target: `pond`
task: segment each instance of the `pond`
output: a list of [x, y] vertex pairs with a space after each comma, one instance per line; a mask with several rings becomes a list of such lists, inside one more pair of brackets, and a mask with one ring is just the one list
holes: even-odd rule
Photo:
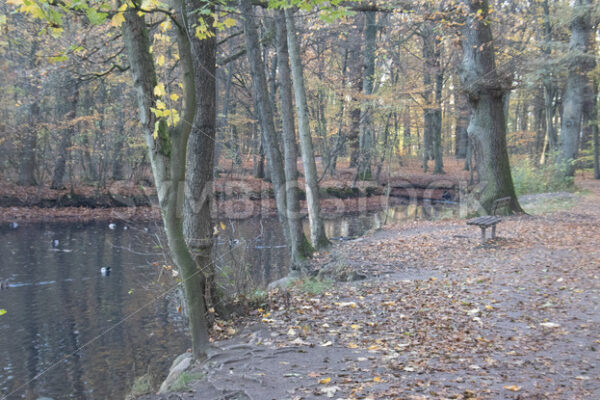
[[[180, 354], [189, 347], [184, 321], [178, 310], [180, 303], [173, 279], [161, 265], [167, 264], [161, 228], [154, 223], [132, 225], [116, 221], [110, 228], [107, 223], [87, 223], [21, 224], [15, 229], [7, 225], [0, 228], [0, 278], [8, 281], [8, 288], [0, 291], [0, 309], [7, 310], [0, 320], [0, 399], [72, 398], [77, 399], [122, 399], [129, 390], [134, 378], [149, 372], [165, 372], [174, 355]], [[287, 273], [287, 251], [277, 222], [273, 217], [221, 221], [225, 228], [215, 239], [214, 263], [221, 276], [220, 283], [229, 289], [244, 292], [263, 287]], [[333, 239], [350, 239], [382, 225], [386, 215], [381, 212], [343, 216], [325, 221], [326, 234]], [[418, 218], [427, 219], [454, 212], [454, 206], [426, 204], [398, 207], [388, 210], [388, 223]], [[105, 277], [99, 270], [104, 266], [111, 266], [111, 273]]]

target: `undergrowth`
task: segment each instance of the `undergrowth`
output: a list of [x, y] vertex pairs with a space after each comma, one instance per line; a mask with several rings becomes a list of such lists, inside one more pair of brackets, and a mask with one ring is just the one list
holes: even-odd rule
[[545, 165], [540, 165], [528, 158], [524, 158], [512, 163], [512, 177], [517, 196], [528, 194], [567, 191], [575, 191], [575, 186], [573, 177], [564, 176], [564, 167], [553, 159], [549, 160]]

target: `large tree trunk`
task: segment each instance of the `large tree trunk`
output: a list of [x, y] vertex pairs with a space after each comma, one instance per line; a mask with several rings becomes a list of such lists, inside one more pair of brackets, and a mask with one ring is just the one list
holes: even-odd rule
[[285, 194], [286, 183], [282, 157], [279, 146], [274, 124], [273, 112], [267, 89], [267, 81], [262, 58], [260, 52], [257, 28], [254, 21], [254, 12], [251, 0], [237, 0], [243, 16], [243, 27], [245, 35], [245, 41], [248, 59], [251, 71], [253, 95], [263, 136], [263, 141], [271, 173], [271, 178], [277, 207], [278, 217], [283, 229], [288, 244], [290, 244], [290, 232], [287, 217], [287, 204]]
[[[185, 0], [185, 7], [180, 6], [181, 14], [187, 13], [187, 31], [178, 30], [177, 33], [185, 90], [190, 92], [185, 95], [185, 99], [195, 99], [195, 109], [186, 108], [183, 120], [189, 130], [187, 142], [185, 173], [185, 192], [183, 210], [184, 214], [183, 229], [187, 245], [194, 259], [197, 268], [204, 276], [204, 300], [206, 312], [220, 304], [217, 298], [214, 268], [211, 259], [211, 251], [213, 243], [213, 226], [211, 217], [212, 179], [213, 175], [216, 129], [216, 53], [217, 44], [215, 28], [210, 28], [212, 33], [201, 40], [194, 35], [199, 18], [197, 10], [203, 9], [215, 12], [214, 6], [204, 0]], [[204, 21], [208, 27], [214, 26], [212, 16], [203, 16]], [[194, 296], [202, 296], [201, 292], [192, 294]]]
[[290, 9], [286, 9], [285, 14], [290, 61], [292, 69], [292, 76], [298, 121], [300, 144], [305, 175], [306, 191], [308, 207], [311, 240], [313, 245], [316, 249], [324, 248], [330, 244], [325, 234], [323, 223], [320, 213], [320, 208], [319, 191], [316, 166], [308, 116], [308, 110], [302, 65], [300, 51], [293, 14]]
[[61, 119], [61, 124], [66, 125], [62, 130], [62, 135], [59, 147], [51, 184], [51, 189], [63, 189], [63, 181], [66, 169], [66, 165], [69, 157], [69, 148], [71, 144], [72, 137], [75, 131], [75, 127], [72, 121], [76, 118], [79, 90], [79, 86], [76, 82], [66, 80], [63, 84], [64, 91], [60, 91], [62, 98], [56, 100], [60, 105], [57, 111], [57, 122]]
[[156, 100], [153, 94], [157, 82], [155, 70], [150, 49], [148, 34], [143, 15], [139, 15], [136, 9], [131, 8], [124, 13], [123, 34], [137, 96], [140, 121], [145, 140], [147, 145], [169, 248], [173, 260], [180, 270], [186, 299], [186, 304], [192, 342], [192, 350], [195, 357], [203, 358], [209, 345], [204, 294], [204, 275], [200, 273], [186, 243], [183, 231], [183, 213], [180, 206], [184, 203], [185, 162], [187, 140], [196, 105], [193, 75], [190, 75], [191, 61], [180, 50], [181, 62], [184, 69], [184, 89], [186, 108], [182, 121], [175, 127], [169, 129], [164, 118], [157, 119], [150, 109], [156, 107]]
[[488, 18], [488, 0], [465, 0], [469, 10], [463, 34], [463, 55], [461, 77], [461, 83], [468, 96], [472, 111], [468, 132], [476, 159], [478, 174], [480, 180], [481, 190], [479, 199], [482, 212], [491, 212], [494, 201], [502, 197], [511, 197], [509, 209], [505, 212], [522, 212], [514, 190], [506, 143], [506, 126], [504, 108], [504, 95], [511, 82], [506, 82], [499, 76], [496, 66], [490, 20]]
[[277, 48], [277, 63], [278, 61], [281, 113], [286, 183], [287, 214], [290, 232], [292, 263], [301, 264], [302, 260], [312, 255], [312, 249], [304, 234], [300, 209], [298, 193], [297, 147], [294, 121], [292, 85], [288, 48], [286, 23], [284, 11], [278, 9], [275, 13], [275, 28]]
[[563, 98], [563, 107], [560, 142], [559, 161], [563, 164], [565, 176], [573, 176], [575, 171], [574, 161], [577, 157], [579, 145], [579, 139], [581, 127], [581, 118], [583, 110], [583, 98], [587, 79], [586, 74], [589, 70], [590, 61], [587, 52], [591, 28], [590, 16], [592, 0], [576, 0], [573, 7], [573, 17], [570, 28], [571, 32], [569, 51], [571, 53], [568, 77], [565, 92]]

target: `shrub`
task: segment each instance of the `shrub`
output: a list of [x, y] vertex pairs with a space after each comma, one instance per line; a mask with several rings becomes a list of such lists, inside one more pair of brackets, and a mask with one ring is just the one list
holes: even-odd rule
[[573, 177], [565, 176], [564, 167], [555, 161], [554, 157], [549, 160], [547, 164], [539, 166], [529, 158], [521, 159], [512, 163], [512, 175], [513, 181], [517, 195], [563, 191], [574, 191], [574, 184]]

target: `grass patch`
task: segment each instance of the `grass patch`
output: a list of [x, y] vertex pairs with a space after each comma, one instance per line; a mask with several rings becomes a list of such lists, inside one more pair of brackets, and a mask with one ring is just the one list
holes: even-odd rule
[[554, 199], [542, 199], [536, 200], [530, 203], [521, 204], [522, 206], [528, 214], [537, 215], [566, 210], [570, 209], [576, 204], [576, 199], [572, 198], [556, 198]]
[[194, 381], [202, 379], [205, 376], [201, 373], [195, 373], [184, 371], [179, 377], [172, 385], [169, 389], [171, 391], [184, 391], [188, 389], [188, 385]]
[[298, 281], [294, 284], [302, 291], [314, 295], [322, 294], [326, 291], [331, 289], [333, 285], [333, 280], [329, 279], [323, 279], [307, 278]]
[[554, 156], [546, 165], [539, 166], [533, 161], [528, 158], [516, 160], [512, 163], [512, 176], [515, 189], [518, 196], [526, 194], [566, 191], [575, 191], [575, 186], [573, 177], [568, 177], [564, 175], [564, 167], [555, 161]]

